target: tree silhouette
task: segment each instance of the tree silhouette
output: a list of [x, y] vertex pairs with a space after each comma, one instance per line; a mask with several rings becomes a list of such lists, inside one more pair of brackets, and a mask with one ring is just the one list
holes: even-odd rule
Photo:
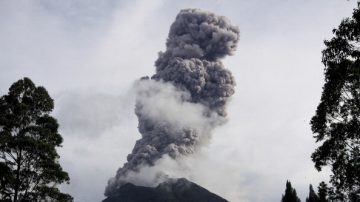
[[319, 202], [329, 202], [328, 197], [328, 188], [325, 182], [321, 182], [318, 187], [318, 192]]
[[313, 189], [312, 185], [310, 183], [309, 190], [309, 195], [306, 199], [306, 202], [319, 202], [319, 198], [318, 196]]
[[61, 145], [63, 140], [58, 131], [58, 124], [56, 120], [49, 115], [54, 106], [52, 98], [48, 94], [44, 87], [36, 87], [32, 81], [28, 78], [24, 78], [12, 84], [7, 95], [0, 97], [0, 201], [72, 201], [72, 197], [67, 194], [61, 193], [56, 186], [64, 182], [69, 182], [69, 177], [67, 173], [63, 171], [58, 161], [59, 157], [55, 148]]
[[333, 30], [334, 36], [331, 40], [324, 41], [326, 47], [323, 51], [322, 61], [325, 66], [325, 83], [320, 102], [317, 108], [315, 116], [311, 119], [311, 126], [317, 142], [323, 143], [315, 151], [312, 155], [312, 159], [315, 164], [316, 169], [320, 171], [323, 166], [330, 165], [332, 172], [330, 179], [332, 186], [329, 193], [333, 199], [344, 201], [360, 201], [360, 58], [360, 2], [357, 7], [354, 11], [352, 18], [347, 18], [342, 21], [338, 28]]
[[286, 184], [285, 194], [281, 196], [283, 197], [282, 198], [281, 202], [301, 202], [299, 198], [297, 196], [296, 190], [293, 188], [292, 187], [290, 181], [287, 181]]

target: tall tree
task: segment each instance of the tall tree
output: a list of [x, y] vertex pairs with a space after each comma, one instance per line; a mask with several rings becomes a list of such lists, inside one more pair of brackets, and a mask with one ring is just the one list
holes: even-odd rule
[[325, 182], [321, 182], [318, 187], [318, 192], [319, 202], [329, 202], [328, 197], [328, 188]]
[[58, 123], [50, 114], [54, 106], [54, 102], [44, 87], [36, 87], [32, 81], [27, 77], [16, 82], [10, 87], [7, 95], [0, 97], [0, 200], [5, 201], [72, 201], [72, 197], [67, 194], [61, 193], [57, 185], [65, 182], [69, 183], [69, 177], [67, 173], [63, 171], [58, 161], [59, 156], [55, 148], [60, 146], [63, 140], [61, 136], [58, 132]]
[[325, 66], [325, 83], [320, 102], [317, 108], [315, 116], [311, 119], [311, 126], [317, 142], [322, 143], [315, 151], [312, 155], [312, 159], [315, 164], [316, 169], [320, 171], [323, 166], [330, 166], [332, 171], [330, 178], [330, 182], [332, 185], [330, 194], [334, 199], [342, 201], [360, 201], [360, 2], [354, 10], [352, 18], [347, 18], [342, 21], [338, 28], [333, 30], [334, 36], [331, 40], [325, 40], [326, 47], [323, 51], [322, 61]]
[[285, 194], [281, 196], [283, 197], [282, 198], [281, 202], [301, 202], [299, 198], [297, 196], [296, 190], [293, 188], [292, 187], [290, 181], [287, 181], [286, 184]]
[[309, 190], [309, 195], [306, 199], [306, 202], [319, 202], [319, 198], [317, 194], [315, 192], [311, 184], [310, 183]]

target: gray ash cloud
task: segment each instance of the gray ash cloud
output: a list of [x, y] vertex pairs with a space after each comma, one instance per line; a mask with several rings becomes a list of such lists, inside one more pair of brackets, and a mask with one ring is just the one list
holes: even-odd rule
[[142, 136], [136, 143], [132, 153], [128, 155], [126, 163], [117, 172], [115, 177], [110, 179], [105, 192], [105, 196], [112, 196], [126, 181], [141, 185], [151, 186], [151, 183], [159, 183], [167, 174], [160, 171], [149, 183], [141, 182], [142, 179], [129, 177], [138, 174], [143, 167], [151, 167], [156, 165], [157, 161], [165, 156], [176, 159], [195, 153], [199, 147], [209, 141], [213, 129], [226, 121], [226, 105], [230, 96], [234, 94], [235, 81], [230, 71], [225, 69], [220, 59], [234, 52], [239, 38], [239, 29], [231, 24], [227, 18], [196, 9], [187, 9], [180, 11], [170, 29], [166, 45], [166, 52], [159, 52], [159, 57], [155, 63], [156, 72], [151, 78], [145, 77], [136, 83], [135, 88], [137, 94], [135, 112], [139, 121], [138, 129]]

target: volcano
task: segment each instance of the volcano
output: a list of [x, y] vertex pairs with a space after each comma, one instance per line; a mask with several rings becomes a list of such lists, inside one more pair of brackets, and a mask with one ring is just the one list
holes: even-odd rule
[[142, 137], [137, 140], [132, 151], [127, 157], [127, 161], [117, 171], [115, 176], [109, 179], [105, 192], [106, 199], [102, 202], [222, 202], [227, 200], [184, 178], [175, 178], [187, 176], [193, 172], [191, 168], [186, 168], [186, 173], [179, 173], [174, 177], [169, 170], [161, 165], [161, 161], [167, 158], [178, 166], [183, 167], [181, 159], [195, 154], [210, 141], [214, 129], [226, 123], [227, 119], [226, 107], [230, 98], [235, 92], [236, 83], [231, 71], [225, 68], [221, 60], [228, 55], [232, 55], [236, 49], [239, 38], [239, 28], [233, 25], [226, 17], [198, 9], [184, 9], [179, 12], [171, 26], [166, 43], [166, 48], [164, 52], [159, 52], [158, 58], [155, 62], [156, 72], [150, 77], [146, 75], [134, 84], [134, 91], [136, 96], [135, 113], [139, 121], [138, 129]]
[[137, 186], [131, 183], [127, 183], [120, 187], [115, 194], [109, 197], [101, 202], [226, 202], [228, 201], [202, 187], [184, 178], [180, 178], [178, 179], [170, 179], [160, 184], [156, 187], [151, 187]]

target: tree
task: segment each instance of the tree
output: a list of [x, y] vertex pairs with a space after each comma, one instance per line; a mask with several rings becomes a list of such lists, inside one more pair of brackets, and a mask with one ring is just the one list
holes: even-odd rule
[[306, 199], [306, 202], [319, 202], [319, 198], [318, 196], [313, 189], [312, 185], [310, 183], [309, 190], [309, 195]]
[[318, 187], [318, 192], [319, 202], [329, 202], [328, 197], [328, 188], [325, 182], [321, 182]]
[[332, 172], [330, 179], [332, 186], [329, 193], [334, 200], [347, 201], [360, 201], [360, 58], [360, 2], [358, 5], [354, 10], [352, 18], [347, 18], [342, 21], [338, 28], [333, 30], [334, 36], [331, 40], [327, 40], [324, 42], [326, 46], [322, 53], [322, 61], [325, 66], [325, 82], [320, 102], [317, 108], [315, 116], [311, 119], [311, 127], [317, 142], [322, 143], [311, 156], [317, 170], [321, 171], [322, 167], [330, 165]]
[[298, 199], [296, 191], [294, 188], [293, 189], [289, 180], [288, 182], [287, 180], [286, 185], [285, 195], [282, 195], [282, 199], [281, 202], [301, 202], [299, 198]]
[[66, 182], [69, 183], [69, 177], [67, 173], [63, 171], [58, 161], [59, 157], [55, 147], [59, 147], [63, 141], [61, 135], [57, 132], [59, 126], [56, 119], [50, 116], [50, 113], [53, 109], [54, 103], [44, 87], [36, 87], [32, 81], [28, 78], [24, 78], [12, 84], [7, 95], [0, 97], [0, 201], [73, 201], [70, 195], [60, 192], [56, 185]]

